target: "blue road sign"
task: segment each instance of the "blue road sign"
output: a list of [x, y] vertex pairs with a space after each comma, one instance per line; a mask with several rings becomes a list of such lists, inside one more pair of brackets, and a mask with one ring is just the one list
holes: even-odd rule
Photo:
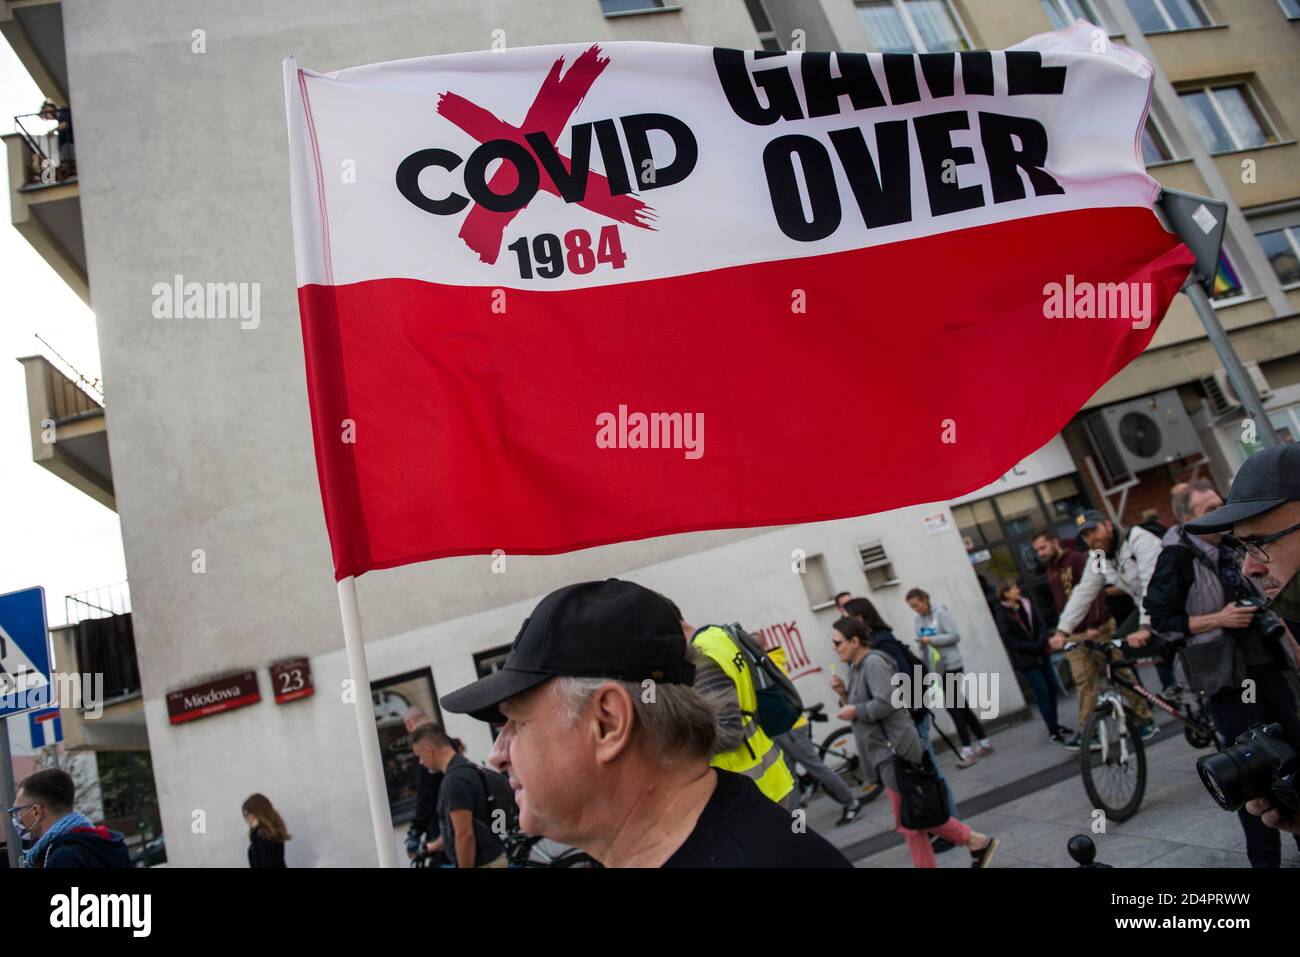
[[46, 710], [54, 703], [53, 657], [45, 610], [44, 591], [39, 587], [0, 595], [0, 718], [36, 710]]
[[41, 711], [33, 711], [28, 714], [28, 719], [31, 742], [31, 747], [35, 749], [58, 744], [62, 739], [61, 719], [58, 708]]

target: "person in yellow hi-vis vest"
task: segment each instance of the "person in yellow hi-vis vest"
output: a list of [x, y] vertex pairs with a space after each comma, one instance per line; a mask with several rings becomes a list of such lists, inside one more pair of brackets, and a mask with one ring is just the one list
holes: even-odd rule
[[710, 762], [711, 766], [747, 776], [773, 801], [792, 811], [799, 798], [794, 779], [779, 746], [760, 728], [757, 717], [758, 703], [756, 688], [749, 664], [741, 649], [722, 627], [710, 626], [697, 630], [686, 621], [675, 603], [661, 595], [669, 603], [680, 622], [687, 643], [697, 651], [695, 689], [719, 704], [719, 724], [718, 751]]
[[692, 633], [690, 640], [692, 646], [709, 660], [709, 664], [697, 665], [695, 689], [719, 700], [722, 705], [720, 720], [724, 733], [720, 738], [720, 745], [729, 748], [715, 755], [710, 763], [714, 767], [743, 774], [752, 779], [763, 793], [778, 804], [796, 803], [798, 796], [793, 776], [780, 748], [759, 726], [757, 692], [750, 664], [738, 645], [724, 629], [718, 626], [708, 626]]

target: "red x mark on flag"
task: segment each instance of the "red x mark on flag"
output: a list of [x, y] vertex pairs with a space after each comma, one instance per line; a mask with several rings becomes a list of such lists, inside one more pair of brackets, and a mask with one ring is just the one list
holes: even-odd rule
[[[601, 58], [599, 46], [594, 45], [581, 54], [562, 77], [563, 56], [552, 65], [521, 125], [517, 128], [501, 120], [488, 111], [457, 94], [449, 92], [441, 94], [436, 111], [481, 143], [497, 139], [513, 141], [529, 151], [537, 162], [540, 174], [539, 188], [559, 197], [560, 191], [525, 138], [525, 132], [542, 131], [552, 143], [556, 142], [576, 109], [610, 61], [608, 57]], [[617, 221], [641, 228], [652, 229], [653, 209], [631, 195], [612, 195], [607, 177], [594, 172], [589, 174], [587, 193], [578, 205]], [[467, 216], [458, 235], [484, 262], [495, 263], [499, 254], [505, 229], [520, 210], [496, 212], [475, 204]], [[507, 195], [518, 186], [518, 173], [513, 165], [507, 162], [501, 165], [487, 185], [494, 194]], [[559, 156], [566, 171], [572, 171], [571, 159]]]

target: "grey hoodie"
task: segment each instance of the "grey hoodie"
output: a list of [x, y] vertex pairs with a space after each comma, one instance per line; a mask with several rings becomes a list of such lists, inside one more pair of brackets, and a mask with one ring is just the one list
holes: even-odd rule
[[920, 763], [924, 751], [919, 735], [907, 709], [894, 707], [891, 701], [893, 690], [892, 680], [898, 666], [891, 656], [881, 650], [872, 650], [858, 662], [850, 666], [846, 687], [846, 702], [856, 707], [852, 727], [858, 753], [862, 760], [865, 783], [882, 782], [886, 788], [897, 791], [897, 781], [893, 768], [893, 759], [895, 751], [907, 760]]
[[[932, 629], [931, 646], [939, 652], [940, 657], [936, 670], [944, 672], [962, 670], [963, 664], [958, 645], [960, 638], [956, 624], [950, 612], [945, 606], [932, 604], [930, 615], [916, 615], [914, 625], [918, 640], [922, 635], [923, 629]], [[928, 649], [922, 644], [921, 656], [927, 665], [931, 665], [931, 656]]]

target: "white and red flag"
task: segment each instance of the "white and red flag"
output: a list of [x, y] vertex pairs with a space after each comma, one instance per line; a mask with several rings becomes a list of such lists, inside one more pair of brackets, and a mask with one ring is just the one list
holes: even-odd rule
[[1098, 388], [1145, 348], [1193, 259], [1151, 211], [1159, 187], [1145, 172], [1138, 145], [1150, 100], [1151, 66], [1082, 23], [1005, 50], [921, 55], [771, 53], [640, 42], [570, 44], [428, 57], [317, 74], [285, 63], [299, 297], [319, 476], [338, 577], [441, 556], [491, 552], [548, 553], [677, 532], [834, 519], [959, 496], [992, 480], [1054, 436]]

